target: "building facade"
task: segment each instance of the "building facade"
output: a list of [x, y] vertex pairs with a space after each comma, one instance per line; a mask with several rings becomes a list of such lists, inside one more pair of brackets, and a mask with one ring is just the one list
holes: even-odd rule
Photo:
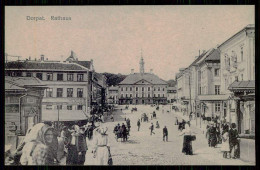
[[230, 122], [237, 124], [239, 133], [244, 134], [255, 134], [255, 25], [248, 25], [240, 31], [221, 44], [219, 48], [221, 52], [221, 90], [220, 88], [222, 94], [228, 94], [229, 98], [226, 102], [226, 108], [227, 112], [226, 119]]
[[161, 79], [150, 71], [150, 73], [145, 73], [144, 70], [144, 62], [143, 57], [141, 57], [140, 64], [140, 73], [133, 73], [133, 69], [131, 74], [126, 77], [122, 82], [120, 82], [118, 86], [119, 88], [118, 96], [119, 100], [119, 104], [166, 104], [167, 102], [167, 90], [168, 86], [166, 82], [165, 81]]
[[118, 86], [113, 86], [113, 85], [107, 88], [107, 103], [110, 104], [118, 104], [118, 90], [119, 90]]
[[5, 135], [14, 134], [21, 135], [25, 135], [26, 131], [35, 124], [36, 124], [42, 121], [42, 102], [44, 91], [47, 87], [38, 78], [30, 77], [15, 77], [5, 76]]
[[167, 92], [167, 102], [169, 103], [173, 103], [177, 102], [177, 91], [176, 87], [168, 87]]
[[65, 119], [65, 117], [77, 120], [77, 117], [81, 119], [86, 118], [87, 113], [89, 112], [87, 109], [89, 105], [90, 101], [89, 90], [89, 69], [80, 65], [76, 63], [69, 63], [68, 61], [62, 62], [50, 62], [52, 61], [45, 62], [43, 56], [41, 61], [35, 61], [13, 62], [8, 62], [5, 69], [6, 75], [13, 76], [32, 77], [36, 77], [41, 80], [46, 84], [48, 88], [44, 92], [43, 96], [42, 105], [43, 120], [49, 120], [53, 121], [58, 119], [62, 120], [63, 116]]

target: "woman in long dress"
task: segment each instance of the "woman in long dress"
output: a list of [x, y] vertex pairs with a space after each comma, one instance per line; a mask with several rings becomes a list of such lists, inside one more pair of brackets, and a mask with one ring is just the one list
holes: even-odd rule
[[221, 150], [223, 153], [223, 158], [230, 158], [230, 151], [229, 136], [229, 131], [230, 130], [226, 129], [223, 131], [222, 142]]
[[94, 158], [96, 158], [96, 164], [99, 165], [109, 165], [108, 162], [110, 156], [111, 158], [110, 151], [110, 146], [108, 138], [108, 134], [106, 133], [108, 129], [107, 127], [101, 127], [97, 129], [98, 134], [97, 132], [94, 139], [95, 148], [94, 146]]
[[183, 145], [182, 152], [186, 155], [193, 155], [192, 144], [192, 134], [195, 134], [195, 132], [192, 132], [189, 125], [186, 122], [185, 127], [185, 128], [180, 134], [180, 136], [184, 135], [183, 141]]

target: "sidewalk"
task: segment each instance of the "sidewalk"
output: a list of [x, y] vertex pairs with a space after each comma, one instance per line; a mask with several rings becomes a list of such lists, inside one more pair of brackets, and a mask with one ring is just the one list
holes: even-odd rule
[[[247, 162], [254, 163], [254, 164], [256, 163], [255, 154], [255, 140], [253, 139], [247, 139], [241, 138], [240, 147], [240, 160]], [[200, 126], [200, 118], [197, 118], [197, 127], [196, 124], [196, 119], [193, 119], [189, 122], [191, 122], [191, 126], [196, 128], [200, 130], [204, 135], [206, 132], [206, 128], [207, 124], [202, 121], [204, 120], [201, 120], [201, 129]], [[179, 121], [183, 120], [181, 119], [188, 120], [189, 120], [189, 117], [185, 115], [184, 116], [182, 112], [178, 112], [172, 111], [172, 113], [173, 113], [177, 116]], [[219, 146], [218, 148], [214, 148], [216, 149], [220, 151], [220, 150]]]

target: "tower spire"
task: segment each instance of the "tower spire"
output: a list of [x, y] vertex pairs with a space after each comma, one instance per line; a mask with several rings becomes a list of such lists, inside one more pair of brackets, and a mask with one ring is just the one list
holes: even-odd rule
[[140, 65], [140, 73], [142, 73], [143, 75], [144, 71], [144, 60], [142, 54], [142, 48], [141, 51], [141, 58], [139, 63]]

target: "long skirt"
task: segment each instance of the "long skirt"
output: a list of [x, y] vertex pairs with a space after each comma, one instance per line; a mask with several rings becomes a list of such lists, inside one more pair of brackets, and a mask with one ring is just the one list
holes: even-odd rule
[[210, 134], [209, 137], [210, 144], [209, 142], [210, 146], [211, 147], [215, 147], [216, 146], [218, 142], [217, 143], [217, 138], [216, 134]]
[[191, 135], [184, 135], [183, 146], [182, 152], [186, 154], [187, 155], [192, 155], [193, 153], [192, 148], [192, 144]]
[[109, 153], [108, 148], [105, 146], [101, 147], [99, 147], [97, 148], [96, 159], [96, 164], [99, 165], [108, 165]]

